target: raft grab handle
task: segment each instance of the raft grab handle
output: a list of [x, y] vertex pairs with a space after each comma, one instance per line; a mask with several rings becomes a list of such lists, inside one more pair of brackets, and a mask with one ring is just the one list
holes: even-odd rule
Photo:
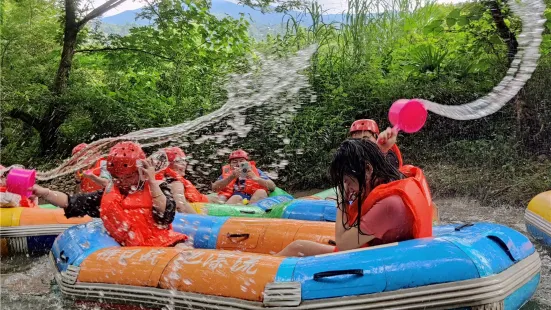
[[229, 238], [243, 238], [247, 239], [251, 236], [250, 235], [249, 233], [240, 233], [232, 234], [228, 233], [227, 236]]
[[350, 269], [346, 270], [337, 270], [314, 273], [313, 278], [316, 281], [324, 278], [342, 275], [353, 275], [362, 276], [365, 274], [364, 273], [363, 269]]
[[461, 225], [455, 228], [455, 231], [459, 231], [464, 228], [472, 226], [474, 226], [474, 224], [472, 223], [468, 223]]
[[255, 211], [242, 210], [238, 211], [243, 214], [255, 214]]
[[61, 251], [59, 255], [59, 259], [64, 263], [67, 263], [69, 259], [66, 255], [65, 257], [64, 251]]

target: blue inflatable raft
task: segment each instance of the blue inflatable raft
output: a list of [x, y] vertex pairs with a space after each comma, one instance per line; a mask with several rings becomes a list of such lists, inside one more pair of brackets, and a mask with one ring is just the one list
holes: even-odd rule
[[[434, 228], [434, 237], [303, 258], [285, 258], [262, 253], [268, 246], [275, 250], [283, 248], [292, 240], [304, 238], [314, 240], [315, 234], [306, 234], [317, 226], [320, 234], [329, 237], [331, 223], [286, 220], [282, 219], [243, 219], [184, 215], [177, 218], [173, 225], [175, 230], [186, 233], [193, 239], [194, 249], [133, 247], [120, 247], [105, 231], [101, 222], [97, 220], [70, 228], [57, 237], [51, 252], [51, 261], [56, 271], [56, 280], [64, 295], [75, 299], [138, 305], [157, 308], [164, 307], [194, 309], [263, 309], [272, 307], [282, 309], [518, 309], [532, 297], [539, 283], [541, 263], [539, 256], [529, 239], [517, 231], [502, 225], [487, 223], [438, 226]], [[221, 249], [236, 249], [242, 251], [229, 251]], [[239, 226], [235, 221], [243, 221]]]

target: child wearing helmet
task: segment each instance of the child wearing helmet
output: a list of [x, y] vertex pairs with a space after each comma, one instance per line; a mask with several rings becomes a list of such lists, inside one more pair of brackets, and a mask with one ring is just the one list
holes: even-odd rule
[[219, 198], [229, 204], [241, 204], [245, 198], [251, 203], [258, 201], [267, 197], [269, 192], [275, 190], [276, 186], [274, 182], [261, 170], [257, 169], [254, 161], [249, 161], [248, 153], [240, 149], [231, 153], [229, 157], [229, 164], [222, 167], [222, 174], [212, 186], [212, 190], [218, 193]]
[[176, 205], [170, 189], [167, 183], [155, 179], [155, 171], [151, 160], [147, 160], [144, 152], [138, 144], [131, 142], [121, 142], [112, 147], [107, 158], [107, 168], [113, 179], [112, 187], [104, 189], [91, 193], [84, 193], [73, 195], [55, 191], [36, 185], [32, 188], [33, 194], [59, 207], [64, 208], [66, 218], [88, 215], [92, 217], [101, 218], [108, 233], [119, 243], [123, 246], [155, 246], [159, 247], [176, 245], [187, 240], [187, 236], [173, 231], [171, 226], [176, 210]]
[[[106, 158], [100, 158], [90, 169], [80, 170], [75, 173], [75, 177], [77, 185], [76, 192], [89, 193], [102, 189], [108, 186], [110, 182], [110, 175], [104, 168], [102, 172], [102, 165], [105, 165], [106, 161]], [[74, 147], [72, 151], [72, 157], [88, 146], [86, 143], [81, 143]]]
[[403, 164], [401, 153], [396, 144], [397, 132], [391, 128], [388, 128], [380, 134], [377, 123], [373, 120], [369, 119], [361, 119], [355, 121], [350, 128], [350, 138], [366, 139], [376, 143], [384, 154], [391, 164], [397, 168], [400, 168]]

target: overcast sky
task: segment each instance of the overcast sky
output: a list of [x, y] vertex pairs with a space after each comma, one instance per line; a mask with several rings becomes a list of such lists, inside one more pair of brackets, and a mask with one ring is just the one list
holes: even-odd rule
[[[339, 13], [343, 12], [346, 8], [347, 0], [317, 0], [322, 6], [324, 10], [328, 10], [329, 13]], [[105, 13], [104, 16], [108, 16], [115, 15], [124, 11], [137, 9], [145, 5], [139, 0], [127, 0], [116, 8]], [[465, 0], [437, 0], [437, 2], [444, 3], [455, 3], [462, 2]], [[104, 0], [92, 0], [95, 7], [100, 5], [106, 1]], [[237, 0], [226, 0], [233, 2], [237, 3]]]

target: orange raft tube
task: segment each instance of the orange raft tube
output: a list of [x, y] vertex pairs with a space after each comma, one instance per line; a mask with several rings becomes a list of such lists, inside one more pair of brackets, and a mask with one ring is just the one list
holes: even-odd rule
[[1, 256], [10, 255], [16, 253], [24, 253], [35, 254], [46, 253], [50, 248], [57, 236], [71, 226], [88, 222], [93, 220], [89, 217], [74, 218], [68, 219], [64, 216], [64, 210], [51, 205], [40, 205], [39, 208], [26, 208], [16, 207], [0, 208], [0, 236]]

